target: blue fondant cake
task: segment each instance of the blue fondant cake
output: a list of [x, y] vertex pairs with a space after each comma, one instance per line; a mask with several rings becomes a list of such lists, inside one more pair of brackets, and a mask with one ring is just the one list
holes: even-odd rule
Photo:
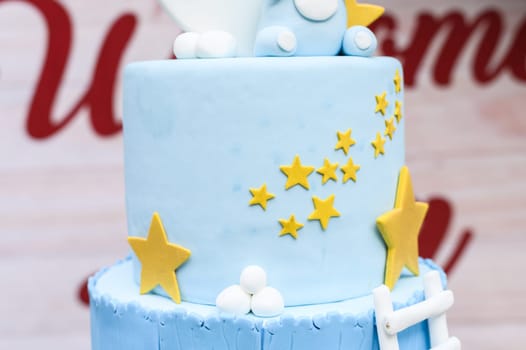
[[[392, 140], [385, 143], [385, 154], [375, 158], [375, 149], [371, 144], [378, 132], [385, 133], [385, 119], [376, 109], [376, 96], [386, 92], [388, 104], [385, 114], [392, 115], [396, 101], [403, 101], [403, 92], [396, 93], [393, 78], [402, 67], [397, 60], [385, 57], [371, 58], [338, 56], [334, 57], [246, 58], [207, 60], [180, 60], [134, 63], [127, 67], [124, 79], [124, 127], [126, 194], [129, 235], [146, 237], [152, 212], [158, 212], [163, 220], [169, 240], [193, 251], [190, 260], [176, 271], [183, 300], [213, 305], [219, 292], [237, 280], [241, 269], [248, 265], [259, 265], [265, 269], [275, 287], [283, 294], [286, 305], [299, 305], [332, 302], [364, 295], [383, 282], [386, 248], [376, 229], [376, 217], [393, 208], [399, 170], [404, 164], [404, 118], [398, 125]], [[361, 168], [356, 172], [356, 181], [342, 182], [344, 172], [337, 170], [337, 181], [322, 182], [322, 176], [314, 170], [307, 178], [309, 190], [299, 185], [286, 189], [287, 176], [280, 168], [292, 164], [296, 154], [303, 165], [319, 169], [326, 159], [343, 167], [350, 158]], [[307, 220], [314, 210], [313, 197], [325, 199], [334, 194], [334, 208], [341, 214], [329, 220], [325, 230], [317, 220]], [[275, 197], [267, 203], [266, 210], [249, 204], [251, 197], [250, 188], [258, 188], [264, 184]], [[280, 237], [280, 219], [288, 219], [292, 214], [303, 226], [295, 240], [289, 235]], [[336, 149], [339, 132], [350, 130], [354, 143], [347, 151]], [[135, 280], [139, 282], [140, 264], [135, 260]]]
[[[93, 350], [209, 350], [296, 350], [378, 349], [385, 341], [396, 342], [387, 319], [392, 313], [391, 299], [395, 309], [407, 307], [413, 325], [397, 334], [402, 350], [427, 349], [433, 341], [422, 308], [433, 308], [428, 316], [443, 313], [453, 296], [440, 294], [438, 301], [414, 308], [409, 307], [430, 296], [419, 274], [439, 270], [432, 262], [418, 259], [418, 233], [428, 207], [425, 203], [415, 202], [409, 172], [404, 163], [403, 73], [400, 62], [390, 57], [370, 57], [377, 46], [375, 35], [365, 27], [384, 10], [347, 0], [266, 0], [254, 42], [255, 56], [293, 56], [227, 58], [234, 50], [235, 37], [226, 32], [187, 33], [174, 44], [174, 53], [184, 59], [133, 63], [126, 68], [124, 76], [124, 139], [128, 240], [133, 251], [127, 259], [98, 273], [89, 282]], [[433, 291], [441, 284], [435, 271]], [[196, 59], [200, 57], [223, 57], [214, 59]], [[347, 14], [349, 8], [360, 13]], [[347, 56], [330, 56], [341, 52]]]

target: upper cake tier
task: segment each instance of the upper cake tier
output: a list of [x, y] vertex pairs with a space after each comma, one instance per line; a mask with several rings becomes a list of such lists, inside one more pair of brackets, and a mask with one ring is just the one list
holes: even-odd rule
[[[281, 291], [286, 305], [297, 305], [332, 302], [365, 295], [384, 281], [386, 246], [376, 227], [376, 218], [394, 207], [399, 172], [404, 163], [404, 122], [402, 111], [401, 65], [396, 59], [384, 57], [372, 58], [337, 56], [329, 57], [255, 58], [156, 61], [130, 64], [125, 71], [124, 92], [124, 129], [126, 192], [129, 236], [146, 237], [153, 212], [159, 212], [169, 241], [191, 250], [191, 257], [176, 272], [182, 300], [197, 303], [214, 304], [217, 296], [224, 288], [238, 282], [240, 272], [246, 265], [259, 265], [267, 271], [269, 285]], [[140, 264], [134, 256], [136, 281], [140, 280]]]

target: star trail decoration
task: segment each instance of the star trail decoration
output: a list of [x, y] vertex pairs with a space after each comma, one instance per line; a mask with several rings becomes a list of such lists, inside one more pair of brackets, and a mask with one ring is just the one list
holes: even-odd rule
[[352, 158], [349, 158], [347, 163], [343, 166], [342, 165], [341, 170], [344, 174], [343, 181], [343, 183], [345, 183], [350, 179], [356, 182], [356, 173], [360, 168], [360, 166], [355, 164], [354, 163]]
[[[296, 154], [290, 164], [279, 166], [279, 170], [286, 178], [284, 187], [286, 192], [297, 185], [308, 191], [312, 190], [308, 178], [314, 171], [321, 175], [321, 184], [328, 187], [332, 186], [330, 179], [335, 185], [338, 181], [338, 167], [342, 173], [342, 183], [345, 184], [351, 181], [356, 183], [361, 166], [355, 163], [354, 158], [350, 154], [357, 143], [351, 136], [353, 129], [344, 127], [335, 131], [337, 138], [333, 151], [337, 152], [342, 151], [347, 157], [346, 163], [340, 166], [338, 162], [331, 163], [328, 156], [323, 158], [323, 165], [316, 169], [312, 166], [303, 164], [299, 154]], [[374, 114], [380, 113], [383, 121], [377, 120], [373, 121], [375, 137], [370, 143], [375, 152], [371, 154], [376, 159], [381, 155], [385, 155], [385, 144], [388, 138], [392, 141], [397, 128], [396, 123], [400, 123], [402, 116], [402, 103], [397, 99], [397, 94], [401, 93], [403, 86], [401, 71], [397, 69], [389, 73], [390, 79], [386, 79], [386, 85], [378, 95], [372, 94], [376, 102]], [[312, 200], [314, 209], [308, 216], [297, 221], [293, 213], [288, 219], [282, 218], [276, 219], [282, 227], [279, 236], [290, 235], [293, 239], [298, 239], [298, 231], [305, 226], [299, 221], [307, 220], [312, 221], [319, 221], [322, 231], [327, 230], [330, 220], [340, 216], [340, 212], [335, 207], [335, 193], [329, 193], [325, 200], [313, 195]], [[265, 211], [270, 200], [275, 199], [275, 194], [268, 192], [266, 182], [260, 188], [248, 188], [252, 196], [248, 204], [252, 206], [259, 206]], [[360, 16], [364, 15], [369, 18], [357, 20], [355, 16], [351, 21], [355, 24], [365, 25], [376, 18], [374, 14], [380, 15], [377, 9], [366, 8], [371, 5], [358, 5], [355, 0], [346, 0], [352, 8], [364, 11]], [[366, 148], [364, 143], [355, 148], [361, 153]], [[394, 102], [394, 111], [391, 110], [389, 99]], [[373, 114], [372, 108], [368, 107], [369, 113]], [[320, 189], [315, 183], [314, 190]], [[359, 153], [358, 158], [365, 155]], [[357, 129], [359, 133], [365, 130]], [[386, 118], [387, 113], [392, 115]], [[358, 143], [362, 143], [359, 137]], [[406, 183], [402, 179], [401, 184]], [[362, 137], [366, 136], [358, 134]]]
[[345, 155], [347, 155], [350, 147], [354, 145], [356, 142], [351, 137], [352, 129], [349, 129], [345, 132], [343, 132], [337, 131], [337, 135], [338, 141], [335, 147], [335, 151], [336, 150], [342, 149], [344, 151]]
[[377, 95], [375, 97], [376, 101], [376, 105], [375, 112], [376, 113], [380, 112], [384, 117], [386, 113], [386, 110], [389, 104], [387, 100], [387, 93], [385, 92], [381, 93], [383, 94]]
[[386, 127], [384, 135], [389, 137], [390, 140], [392, 140], [394, 132], [396, 131], [396, 128], [394, 124], [394, 116], [389, 119], [386, 119], [385, 122], [385, 127]]
[[395, 88], [395, 92], [398, 93], [400, 93], [402, 88], [402, 80], [398, 68], [395, 73], [395, 76], [393, 80]]
[[319, 221], [324, 231], [327, 229], [329, 221], [331, 217], [339, 217], [340, 213], [334, 208], [334, 203], [335, 197], [334, 193], [324, 200], [321, 199], [316, 196], [313, 196], [313, 203], [315, 210], [309, 215], [308, 220], [319, 220]]
[[338, 179], [336, 174], [336, 170], [337, 170], [339, 164], [337, 163], [330, 163], [330, 161], [326, 158], [325, 157], [323, 167], [317, 169], [317, 173], [321, 174], [323, 176], [322, 179], [322, 184], [325, 184], [329, 180], [337, 181]]
[[301, 229], [304, 225], [298, 222], [296, 222], [295, 216], [293, 215], [292, 214], [288, 220], [282, 219], [279, 220], [280, 225], [281, 223], [282, 229], [279, 236], [283, 236], [288, 234], [292, 236], [295, 239], [297, 239], [297, 231]]
[[397, 123], [401, 123], [400, 122], [402, 118], [402, 103], [399, 101], [395, 101], [395, 106], [394, 117], [396, 118], [397, 122]]
[[267, 192], [267, 188], [266, 184], [264, 184], [258, 189], [254, 188], [250, 188], [249, 190], [253, 197], [252, 198], [249, 203], [249, 205], [253, 206], [254, 205], [258, 205], [264, 210], [266, 210], [267, 205], [267, 201], [272, 199], [276, 196], [275, 195]]
[[376, 136], [376, 139], [373, 141], [371, 143], [375, 150], [374, 157], [377, 158], [379, 154], [385, 154], [384, 145], [386, 140], [381, 135], [379, 131]]
[[310, 166], [305, 166], [301, 164], [300, 156], [296, 155], [293, 162], [290, 166], [281, 166], [280, 169], [287, 177], [287, 181], [285, 187], [286, 191], [287, 190], [294, 186], [299, 185], [303, 187], [308, 190], [310, 187], [308, 180], [308, 176], [314, 171], [314, 167]]

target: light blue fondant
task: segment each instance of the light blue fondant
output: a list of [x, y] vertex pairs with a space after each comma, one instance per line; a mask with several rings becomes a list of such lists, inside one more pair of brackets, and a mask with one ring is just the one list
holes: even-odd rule
[[[260, 57], [267, 56], [276, 56], [280, 57], [291, 56], [333, 56], [342, 53], [346, 55], [368, 57], [372, 56], [377, 46], [377, 40], [373, 32], [362, 26], [353, 26], [347, 29], [347, 11], [343, 0], [338, 0], [338, 6], [335, 14], [324, 20], [313, 20], [302, 15], [296, 6], [294, 0], [266, 0], [262, 10], [254, 46], [254, 56]], [[278, 38], [283, 32], [296, 38], [296, 48], [290, 51], [284, 50], [280, 47]], [[356, 35], [360, 32], [366, 33], [370, 37], [371, 46], [365, 49], [360, 49], [354, 42]]]
[[[259, 318], [252, 315], [237, 316], [222, 314], [215, 307], [183, 302], [179, 306], [163, 297], [151, 294], [139, 295], [139, 288], [133, 281], [132, 261], [128, 259], [100, 272], [89, 281], [92, 339], [92, 350], [207, 350], [211, 349], [220, 350], [361, 350], [378, 349], [372, 295], [332, 303], [293, 307], [287, 307], [282, 315], [274, 318]], [[403, 275], [391, 295], [396, 310], [423, 300], [423, 278]], [[424, 321], [398, 334], [400, 349], [409, 350], [429, 349], [428, 323]], [[431, 270], [441, 270], [428, 260], [420, 260], [420, 270], [422, 275]], [[445, 274], [441, 274], [445, 286]]]
[[347, 20], [347, 15], [344, 2], [343, 0], [338, 0], [338, 9], [336, 13], [325, 21], [313, 21], [306, 18], [300, 14], [295, 5], [293, 0], [266, 0], [265, 4], [262, 10], [259, 25], [259, 31], [256, 37], [254, 48], [255, 56], [288, 56], [288, 54], [282, 54], [278, 51], [268, 50], [276, 45], [276, 36], [268, 36], [268, 28], [276, 27], [286, 28], [295, 35], [297, 43], [297, 48], [294, 54], [297, 56], [327, 56], [336, 55], [341, 51], [343, 37], [346, 30]]
[[[372, 56], [375, 51], [377, 47], [377, 41], [376, 37], [372, 31], [366, 27], [362, 26], [354, 26], [345, 31], [342, 48], [344, 54], [351, 56], [357, 56], [368, 57]], [[358, 34], [364, 35], [368, 38], [370, 42], [370, 46], [363, 49], [357, 46], [356, 39]]]
[[[375, 221], [378, 216], [393, 208], [399, 171], [404, 164], [404, 118], [398, 125], [392, 141], [386, 138], [385, 154], [375, 159], [371, 144], [377, 132], [385, 133], [385, 119], [393, 116], [395, 100], [403, 102], [403, 93], [395, 93], [393, 80], [396, 70], [402, 71], [400, 63], [392, 58], [337, 57], [246, 58], [211, 60], [177, 60], [136, 63], [126, 67], [124, 87], [124, 133], [127, 212], [129, 235], [146, 237], [153, 212], [159, 212], [170, 241], [191, 249], [191, 258], [176, 271], [182, 300], [212, 305], [221, 290], [238, 282], [242, 269], [248, 265], [260, 265], [267, 273], [269, 285], [280, 290], [287, 306], [331, 302], [364, 295], [383, 281], [386, 252], [385, 244], [377, 231]], [[356, 182], [342, 183], [343, 173], [338, 169], [339, 181], [322, 184], [321, 175], [314, 172], [309, 176], [310, 191], [297, 186], [285, 191], [286, 178], [279, 166], [291, 164], [296, 154], [300, 156], [302, 164], [321, 167], [325, 158], [344, 166], [350, 155], [360, 167]], [[330, 219], [327, 230], [322, 230], [319, 222], [306, 220], [314, 209], [311, 197], [326, 198], [333, 194], [335, 198], [334, 205], [342, 216]], [[251, 188], [258, 188], [265, 183], [275, 198], [269, 201], [265, 212], [260, 206], [249, 206]], [[290, 235], [279, 237], [279, 219], [288, 219], [292, 213], [304, 225], [295, 241]], [[337, 131], [343, 132], [350, 128], [355, 142], [347, 157], [342, 150], [335, 150]], [[386, 91], [389, 104], [385, 117], [375, 112], [376, 96]], [[135, 259], [135, 280], [139, 283], [140, 263]]]

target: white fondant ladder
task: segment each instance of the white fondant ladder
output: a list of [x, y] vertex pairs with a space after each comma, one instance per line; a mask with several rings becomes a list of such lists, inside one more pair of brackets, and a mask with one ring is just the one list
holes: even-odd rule
[[380, 350], [399, 350], [397, 334], [398, 333], [411, 326], [428, 319], [431, 345], [431, 350], [461, 350], [460, 341], [455, 337], [449, 337], [446, 316], [446, 312], [453, 304], [454, 300], [453, 293], [449, 290], [443, 290], [439, 273], [436, 271], [428, 272], [424, 277], [425, 300], [421, 302], [394, 312], [390, 292], [388, 287], [383, 285], [373, 290], [379, 346]]

